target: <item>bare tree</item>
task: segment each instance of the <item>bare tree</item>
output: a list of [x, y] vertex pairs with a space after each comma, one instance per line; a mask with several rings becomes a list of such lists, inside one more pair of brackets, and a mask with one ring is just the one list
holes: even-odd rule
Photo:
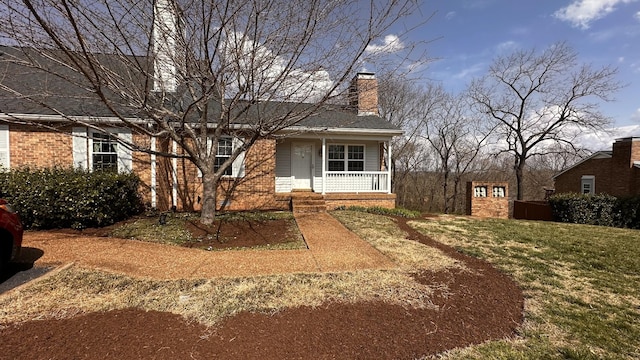
[[587, 64], [579, 64], [576, 52], [564, 43], [557, 43], [538, 54], [535, 50], [519, 51], [495, 59], [486, 76], [473, 82], [469, 92], [475, 103], [476, 109], [497, 125], [495, 134], [500, 142], [500, 151], [513, 155], [518, 200], [522, 200], [524, 170], [528, 159], [534, 156], [541, 156], [554, 151], [553, 144], [561, 143], [573, 150], [577, 150], [574, 140], [580, 132], [599, 129], [611, 121], [601, 113], [595, 100], [611, 101], [611, 95], [622, 86], [615, 79], [617, 70], [610, 67], [595, 68]]
[[[431, 146], [439, 161], [439, 169], [441, 174], [443, 209], [444, 213], [449, 213], [452, 209], [455, 213], [460, 191], [460, 184], [464, 175], [472, 168], [476, 159], [490, 134], [492, 130], [484, 128], [483, 123], [470, 117], [465, 95], [454, 95], [446, 93], [440, 86], [431, 93], [437, 94], [438, 104], [434, 111], [430, 111], [423, 122], [424, 131], [422, 136]], [[450, 193], [450, 182], [452, 182], [452, 192]]]
[[[187, 158], [202, 172], [203, 186], [202, 223], [212, 223], [215, 214], [217, 184], [236, 159], [259, 139], [270, 137], [312, 115], [341, 93], [355, 68], [366, 62], [370, 64], [388, 49], [373, 51], [370, 45], [388, 31], [390, 26], [413, 11], [418, 4], [412, 0], [376, 1], [313, 1], [257, 0], [235, 1], [185, 0], [0, 0], [3, 21], [0, 25], [0, 39], [15, 50], [4, 55], [4, 60], [64, 81], [84, 104], [92, 104], [118, 119], [120, 125], [155, 138], [168, 137], [180, 147], [180, 153], [166, 152], [159, 155]], [[61, 110], [52, 100], [55, 96], [54, 89], [40, 88], [27, 93], [4, 82], [1, 89], [21, 99], [26, 99], [70, 121], [100, 130], [102, 125], [95, 118], [88, 122]], [[227, 151], [224, 139], [229, 136], [241, 141], [221, 162], [216, 160], [219, 151]], [[153, 152], [139, 144], [120, 138], [121, 143], [138, 151]], [[392, 46], [401, 48], [402, 35]]]

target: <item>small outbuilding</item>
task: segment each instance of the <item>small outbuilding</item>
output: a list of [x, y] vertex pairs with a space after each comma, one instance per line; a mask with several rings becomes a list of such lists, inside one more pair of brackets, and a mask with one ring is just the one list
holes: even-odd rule
[[482, 217], [499, 218], [509, 218], [508, 186], [508, 182], [479, 182], [473, 181], [467, 183], [467, 215]]

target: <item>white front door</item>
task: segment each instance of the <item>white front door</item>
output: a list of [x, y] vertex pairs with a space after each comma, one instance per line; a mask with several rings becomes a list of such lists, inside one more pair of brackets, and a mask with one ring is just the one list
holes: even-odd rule
[[292, 143], [292, 189], [312, 189], [313, 150], [313, 145], [305, 143]]

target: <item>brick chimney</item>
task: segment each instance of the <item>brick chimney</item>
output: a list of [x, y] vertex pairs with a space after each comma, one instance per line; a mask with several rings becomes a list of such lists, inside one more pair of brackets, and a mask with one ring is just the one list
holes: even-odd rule
[[616, 139], [613, 145], [613, 161], [620, 166], [629, 167], [633, 167], [634, 162], [640, 162], [640, 138], [634, 137]]
[[349, 105], [357, 109], [358, 116], [379, 115], [378, 108], [378, 82], [373, 73], [363, 72], [359, 72], [352, 80], [349, 90]]

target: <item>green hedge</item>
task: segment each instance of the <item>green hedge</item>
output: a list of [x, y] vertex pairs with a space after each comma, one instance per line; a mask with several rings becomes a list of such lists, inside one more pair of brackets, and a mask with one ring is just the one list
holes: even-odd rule
[[571, 193], [566, 193], [553, 196], [549, 199], [555, 221], [573, 223], [640, 229], [640, 197], [618, 198], [606, 194], [586, 195]]
[[138, 190], [140, 179], [135, 175], [104, 171], [90, 172], [79, 170], [57, 168], [37, 169], [26, 168], [0, 174], [0, 196], [10, 202], [19, 213], [25, 228], [45, 229], [56, 228], [72, 228], [77, 229], [106, 226], [140, 213], [144, 208]]

